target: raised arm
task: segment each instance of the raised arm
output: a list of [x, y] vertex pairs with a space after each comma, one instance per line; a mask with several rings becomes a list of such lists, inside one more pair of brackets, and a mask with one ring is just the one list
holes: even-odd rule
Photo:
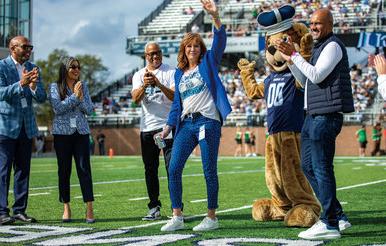
[[219, 30], [222, 24], [220, 19], [219, 16], [218, 9], [216, 5], [213, 0], [201, 0], [202, 5], [203, 9], [207, 11], [208, 14], [212, 16], [212, 19], [217, 30]]

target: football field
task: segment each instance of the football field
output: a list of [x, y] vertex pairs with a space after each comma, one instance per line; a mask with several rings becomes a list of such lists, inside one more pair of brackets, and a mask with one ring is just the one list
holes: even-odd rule
[[[285, 227], [282, 222], [255, 222], [251, 216], [251, 205], [256, 198], [271, 197], [265, 185], [264, 170], [264, 161], [263, 157], [243, 158], [219, 157], [218, 168], [220, 186], [218, 215], [220, 229], [210, 232], [193, 232], [191, 228], [201, 221], [206, 210], [206, 189], [200, 158], [190, 158], [185, 167], [183, 175], [183, 194], [185, 223], [186, 229], [172, 233], [164, 233], [159, 230], [171, 213], [167, 185], [166, 173], [162, 159], [159, 170], [162, 208], [162, 220], [150, 222], [140, 220], [147, 212], [147, 194], [145, 185], [143, 164], [140, 157], [124, 157], [116, 156], [112, 158], [96, 156], [92, 158], [92, 170], [95, 196], [94, 211], [96, 219], [96, 224], [85, 224], [85, 210], [74, 164], [72, 171], [71, 203], [73, 223], [61, 223], [62, 205], [58, 200], [57, 175], [56, 158], [33, 158], [31, 171], [29, 201], [27, 214], [38, 219], [39, 223], [31, 225], [16, 223], [11, 226], [0, 226], [0, 245], [9, 245], [158, 245], [162, 244], [177, 245], [301, 245], [386, 245], [386, 160], [382, 158], [349, 158], [339, 157], [335, 159], [335, 171], [337, 182], [337, 195], [353, 226], [342, 233], [342, 239], [331, 241], [315, 241], [299, 240], [297, 234], [304, 229]], [[13, 195], [11, 191], [9, 197], [10, 207], [13, 202]]]

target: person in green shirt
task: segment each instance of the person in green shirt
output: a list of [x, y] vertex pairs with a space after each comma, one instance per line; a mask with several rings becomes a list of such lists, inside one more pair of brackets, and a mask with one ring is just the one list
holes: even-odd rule
[[372, 130], [372, 139], [374, 143], [374, 145], [373, 149], [371, 153], [371, 156], [375, 156], [379, 151], [380, 153], [380, 146], [382, 133], [381, 132], [382, 128], [381, 127], [381, 123], [377, 121]]
[[366, 126], [363, 124], [361, 128], [357, 131], [356, 132], [356, 136], [359, 143], [359, 155], [360, 157], [364, 157], [365, 156], [365, 152], [367, 143]]
[[237, 127], [235, 138], [236, 144], [237, 146], [234, 154], [235, 158], [237, 156], [242, 156], [242, 132], [240, 127]]
[[94, 155], [95, 149], [95, 142], [93, 137], [92, 134], [89, 134], [89, 142], [90, 146], [89, 144], [90, 150], [90, 155]]
[[248, 127], [247, 127], [244, 133], [245, 150], [245, 156], [248, 157], [252, 156], [251, 151], [251, 133]]

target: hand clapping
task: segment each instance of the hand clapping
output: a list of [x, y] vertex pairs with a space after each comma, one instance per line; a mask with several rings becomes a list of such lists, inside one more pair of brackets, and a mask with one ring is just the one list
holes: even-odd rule
[[374, 66], [376, 70], [378, 75], [385, 75], [386, 73], [386, 59], [384, 55], [380, 54], [379, 54], [374, 57]]
[[287, 41], [279, 39], [275, 41], [275, 45], [276, 47], [280, 52], [282, 56], [286, 61], [290, 61], [291, 57], [291, 54], [296, 51], [295, 47], [292, 41], [291, 37], [288, 37]]
[[24, 87], [28, 85], [34, 90], [36, 88], [36, 84], [39, 76], [39, 72], [37, 67], [35, 67], [30, 71], [25, 70], [27, 69], [23, 69], [22, 74], [21, 81], [20, 79], [20, 84], [23, 88]]
[[78, 81], [74, 86], [74, 93], [77, 98], [81, 100], [83, 100], [83, 92], [82, 85], [81, 81]]

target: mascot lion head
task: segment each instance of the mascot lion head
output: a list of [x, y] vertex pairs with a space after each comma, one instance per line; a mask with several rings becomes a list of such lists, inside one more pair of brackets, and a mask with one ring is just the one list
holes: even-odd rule
[[280, 39], [286, 41], [290, 38], [294, 44], [297, 51], [307, 60], [311, 57], [311, 53], [313, 42], [312, 37], [307, 28], [303, 23], [294, 23], [292, 19], [295, 13], [295, 9], [290, 5], [285, 5], [277, 9], [260, 13], [256, 20], [264, 32], [266, 31], [265, 53], [267, 62], [272, 70], [278, 72], [285, 71], [288, 67], [285, 59], [281, 55], [274, 45], [276, 40]]

